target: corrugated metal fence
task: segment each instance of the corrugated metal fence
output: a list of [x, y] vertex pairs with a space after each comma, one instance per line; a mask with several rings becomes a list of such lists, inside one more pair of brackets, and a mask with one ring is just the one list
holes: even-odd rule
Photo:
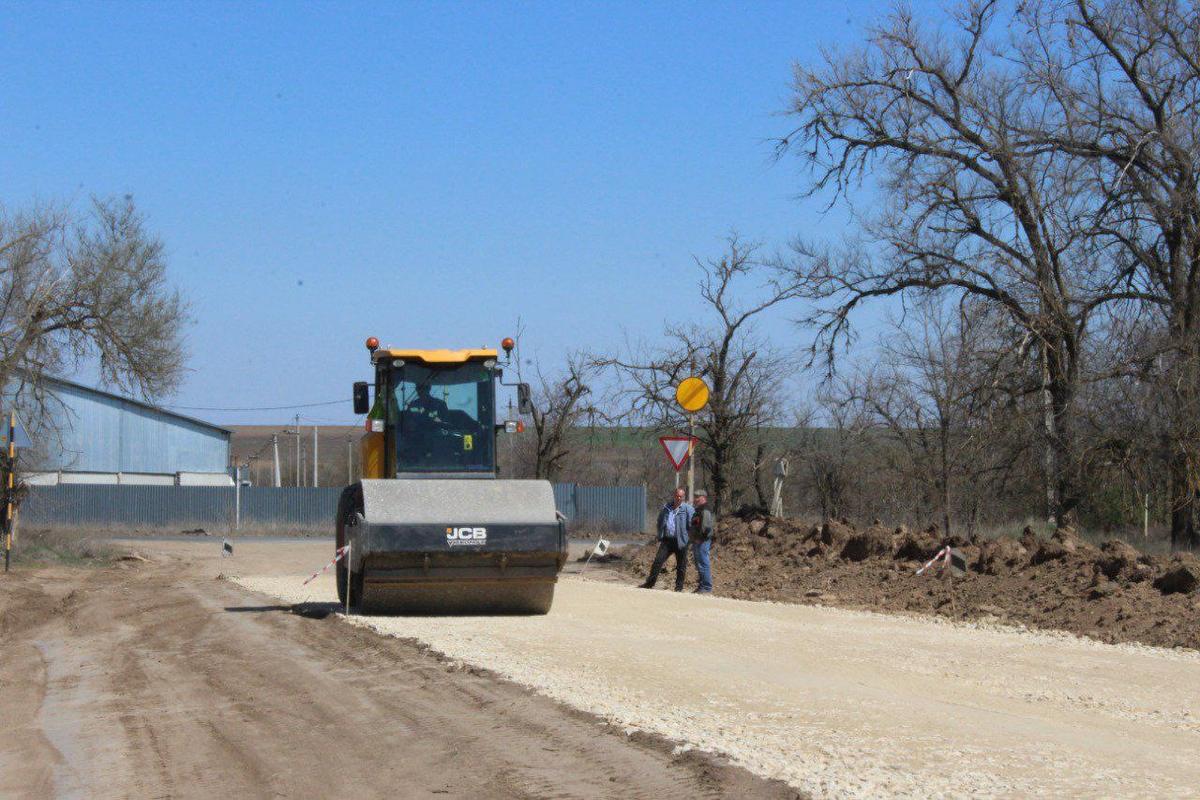
[[592, 487], [569, 483], [557, 483], [553, 485], [556, 507], [567, 518], [569, 527], [576, 529], [587, 526], [632, 533], [645, 531], [647, 514], [645, 486]]
[[[235, 493], [233, 487], [95, 485], [32, 486], [19, 511], [23, 526], [156, 529], [171, 530], [232, 528], [235, 516]], [[331, 529], [341, 488], [243, 487], [239, 495], [242, 527], [316, 530]], [[569, 527], [592, 526], [632, 532], [645, 530], [646, 511], [644, 487], [590, 487], [573, 484], [553, 484], [557, 509], [567, 517]]]
[[[25, 526], [110, 528], [120, 527], [162, 529], [228, 528], [233, 526], [235, 515], [235, 493], [233, 487], [106, 485], [64, 485], [33, 486], [20, 508], [20, 520]], [[240, 493], [241, 520], [244, 527], [265, 527], [319, 529], [330, 527], [341, 488], [243, 487]]]

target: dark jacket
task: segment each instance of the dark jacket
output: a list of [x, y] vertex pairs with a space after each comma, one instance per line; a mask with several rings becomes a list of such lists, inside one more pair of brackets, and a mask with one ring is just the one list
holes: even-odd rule
[[715, 532], [715, 518], [711, 510], [706, 507], [704, 508], [695, 510], [690, 525], [690, 537], [692, 541], [697, 542], [707, 541], [713, 539]]
[[675, 534], [674, 538], [678, 547], [683, 548], [688, 544], [688, 532], [694, 511], [693, 507], [685, 502], [676, 509], [668, 502], [659, 512], [657, 523], [657, 539], [661, 541], [670, 538], [671, 534], [668, 530], [667, 524], [668, 516], [673, 513], [684, 513], [684, 523]]

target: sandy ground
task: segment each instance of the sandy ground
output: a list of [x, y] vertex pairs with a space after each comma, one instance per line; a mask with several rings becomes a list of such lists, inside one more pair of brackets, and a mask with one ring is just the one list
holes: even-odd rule
[[659, 736], [628, 736], [620, 730], [490, 674], [448, 663], [417, 645], [346, 624], [337, 617], [307, 618], [217, 578], [219, 572], [302, 573], [325, 563], [332, 545], [238, 542], [234, 559], [219, 558], [220, 541], [139, 543], [133, 545], [151, 560], [125, 562], [119, 567], [20, 569], [0, 580], [0, 798], [143, 798], [394, 797], [533, 798], [793, 797], [795, 790], [762, 779], [721, 759], [677, 749]]
[[[356, 626], [419, 642], [462, 663], [490, 670], [573, 707], [605, 717], [631, 731], [650, 731], [696, 748], [728, 755], [735, 763], [819, 797], [944, 796], [1078, 796], [1165, 797], [1200, 796], [1200, 653], [1101, 643], [1058, 634], [828, 608], [762, 603], [636, 589], [622, 584], [569, 577], [561, 581], [553, 612], [541, 618], [350, 618]], [[237, 583], [285, 603], [331, 599], [334, 585], [328, 574], [303, 590], [301, 573], [256, 575], [251, 561], [238, 562]]]

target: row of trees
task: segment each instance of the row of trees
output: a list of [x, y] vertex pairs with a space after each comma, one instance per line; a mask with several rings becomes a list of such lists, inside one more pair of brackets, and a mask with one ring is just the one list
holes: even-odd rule
[[[831, 190], [836, 200], [852, 201], [867, 170], [873, 171], [876, 202], [856, 215], [856, 244], [827, 251], [801, 244], [793, 271], [818, 309], [808, 318], [818, 329], [818, 346], [830, 359], [856, 307], [873, 298], [895, 295], [958, 300], [966, 312], [991, 317], [988, 339], [1002, 358], [987, 368], [1017, 378], [1004, 386], [1014, 398], [1037, 397], [1041, 406], [1039, 438], [1047, 513], [1059, 525], [1075, 519], [1086, 496], [1095, 448], [1117, 463], [1161, 461], [1169, 474], [1173, 543], [1197, 544], [1198, 394], [1200, 390], [1200, 293], [1200, 149], [1196, 148], [1200, 111], [1200, 15], [1184, 2], [1025, 2], [1012, 9], [990, 0], [952, 11], [945, 26], [923, 26], [907, 11], [894, 14], [855, 52], [828, 55], [819, 67], [797, 69], [792, 110], [799, 123], [780, 148], [800, 153], [810, 168], [807, 191]], [[1126, 430], [1087, 430], [1088, 407], [1098, 396], [1129, 396], [1131, 392], [1163, 414], [1160, 438], [1129, 437]]]
[[[1200, 15], [1189, 3], [1032, 0], [1015, 6], [976, 0], [926, 24], [899, 10], [871, 29], [861, 46], [796, 68], [792, 106], [797, 125], [778, 145], [805, 164], [802, 193], [845, 206], [854, 222], [841, 243], [797, 242], [789, 256], [764, 260], [734, 237], [722, 259], [701, 264], [700, 294], [712, 323], [669, 328], [662, 347], [574, 361], [567, 378], [578, 388], [607, 369], [616, 377], [612, 420], [659, 429], [683, 428], [670, 388], [687, 373], [705, 375], [714, 391], [698, 432], [703, 470], [720, 506], [760, 499], [763, 466], [773, 454], [805, 452], [796, 432], [824, 427], [823, 444], [807, 454], [809, 499], [831, 514], [846, 509], [851, 461], [831, 449], [870, 453], [871, 474], [894, 476], [875, 487], [875, 505], [892, 490], [947, 526], [1040, 507], [1051, 524], [1114, 520], [1114, 510], [1153, 493], [1169, 513], [1172, 544], [1191, 547], [1200, 542], [1200, 60]], [[759, 336], [756, 320], [775, 307], [794, 309], [812, 343], [805, 366], [822, 366], [823, 385], [806, 409], [780, 404], [780, 377], [796, 370], [790, 351]], [[869, 368], [846, 358], [859, 308], [890, 297], [895, 329], [872, 353]], [[546, 415], [570, 422], [574, 406], [555, 407], [568, 392], [551, 380], [545, 387]], [[756, 292], [738, 289], [757, 274]]]

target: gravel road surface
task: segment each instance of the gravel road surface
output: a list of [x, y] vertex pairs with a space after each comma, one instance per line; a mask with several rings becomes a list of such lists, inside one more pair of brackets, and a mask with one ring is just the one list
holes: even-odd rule
[[[565, 577], [549, 616], [521, 618], [417, 618], [351, 617], [353, 624], [392, 636], [416, 640], [461, 663], [485, 668], [576, 708], [605, 717], [631, 731], [649, 731], [699, 749], [725, 754], [748, 770], [820, 797], [1081, 796], [1165, 797], [1200, 796], [1200, 653], [1104, 644], [1063, 635], [815, 607], [761, 603], [639, 589], [612, 583]], [[251, 576], [236, 579], [242, 586], [287, 603], [331, 597], [334, 585], [328, 576], [301, 590], [302, 576]]]

